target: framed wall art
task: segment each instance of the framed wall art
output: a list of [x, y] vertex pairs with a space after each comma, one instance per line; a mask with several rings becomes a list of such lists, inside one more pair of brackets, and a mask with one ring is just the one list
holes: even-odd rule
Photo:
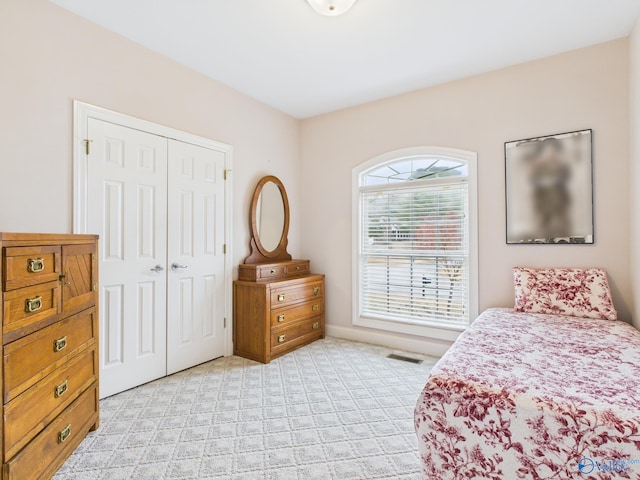
[[506, 216], [506, 240], [508, 244], [594, 244], [592, 161], [592, 130], [584, 130], [509, 142], [505, 142]]

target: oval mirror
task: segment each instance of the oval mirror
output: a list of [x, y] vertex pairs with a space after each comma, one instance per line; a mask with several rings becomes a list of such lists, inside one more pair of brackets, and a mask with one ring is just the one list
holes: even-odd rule
[[284, 204], [282, 196], [278, 187], [272, 180], [264, 184], [257, 201], [256, 210], [256, 224], [259, 240], [263, 248], [269, 252], [275, 251], [281, 240], [284, 227]]
[[267, 176], [262, 178], [257, 185], [253, 195], [250, 211], [251, 233], [251, 255], [245, 259], [244, 263], [261, 263], [273, 261], [290, 260], [292, 256], [287, 253], [289, 218], [289, 206], [286, 191], [281, 181], [276, 176]]

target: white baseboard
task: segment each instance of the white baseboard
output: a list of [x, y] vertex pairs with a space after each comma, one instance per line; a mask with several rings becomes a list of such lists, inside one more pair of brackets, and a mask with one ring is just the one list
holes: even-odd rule
[[413, 352], [437, 357], [441, 357], [453, 343], [439, 340], [418, 339], [399, 336], [389, 332], [378, 332], [341, 326], [325, 325], [326, 335], [328, 336], [388, 347], [409, 352]]

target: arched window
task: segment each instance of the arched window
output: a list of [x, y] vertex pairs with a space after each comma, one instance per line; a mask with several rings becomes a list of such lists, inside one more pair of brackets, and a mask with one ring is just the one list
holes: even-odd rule
[[354, 229], [353, 236], [354, 324], [444, 339], [453, 339], [477, 316], [477, 220], [476, 153], [467, 151], [437, 147], [419, 147], [392, 152], [375, 158], [353, 169], [353, 195]]

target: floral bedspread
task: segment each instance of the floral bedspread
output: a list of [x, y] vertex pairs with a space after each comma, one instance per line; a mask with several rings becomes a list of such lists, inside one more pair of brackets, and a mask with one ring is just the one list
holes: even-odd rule
[[640, 332], [625, 322], [532, 313], [517, 313], [510, 309], [488, 309], [459, 338], [432, 370], [416, 405], [414, 417], [424, 478], [432, 480], [461, 479], [640, 479]]

